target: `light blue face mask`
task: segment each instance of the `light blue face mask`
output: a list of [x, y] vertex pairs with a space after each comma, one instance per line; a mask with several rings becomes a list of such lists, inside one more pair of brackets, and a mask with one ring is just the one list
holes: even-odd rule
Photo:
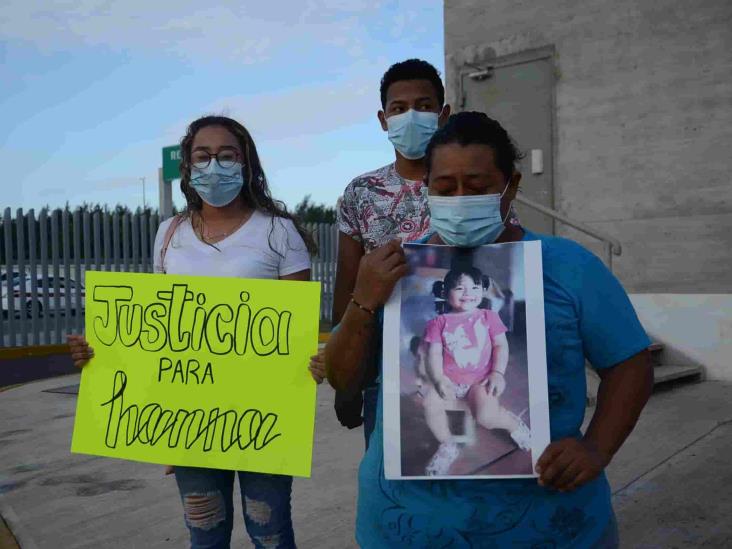
[[438, 114], [431, 112], [422, 112], [411, 109], [406, 112], [386, 118], [389, 140], [400, 154], [407, 159], [415, 160], [424, 157], [427, 145], [438, 126]]
[[206, 204], [216, 207], [223, 207], [232, 202], [239, 194], [243, 186], [242, 164], [238, 162], [228, 168], [222, 168], [218, 163], [212, 159], [207, 167], [202, 169], [192, 166], [190, 184]]
[[428, 195], [431, 220], [431, 226], [447, 245], [462, 247], [474, 247], [495, 242], [505, 229], [504, 220], [501, 216], [500, 208], [502, 198], [506, 191], [508, 184], [502, 194], [497, 194], [462, 196], [436, 196]]

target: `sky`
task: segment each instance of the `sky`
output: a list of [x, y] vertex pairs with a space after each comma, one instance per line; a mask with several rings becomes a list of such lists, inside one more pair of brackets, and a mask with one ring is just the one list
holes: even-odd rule
[[[408, 0], [404, 1], [344, 0], [220, 1], [208, 4], [189, 0], [126, 0], [120, 3], [109, 0], [4, 0], [0, 16], [0, 157], [2, 169], [0, 209], [76, 206], [85, 202], [142, 207], [144, 176], [147, 205], [158, 206], [158, 174], [162, 147], [179, 143], [189, 122], [205, 114], [222, 114], [239, 120], [249, 129], [256, 143], [273, 194], [292, 208], [307, 194], [315, 202], [333, 206], [352, 177], [394, 161], [394, 151], [378, 123], [380, 77], [392, 63], [413, 57], [428, 60], [444, 75], [443, 10], [441, 1]], [[182, 207], [185, 202], [175, 180], [173, 202]]]

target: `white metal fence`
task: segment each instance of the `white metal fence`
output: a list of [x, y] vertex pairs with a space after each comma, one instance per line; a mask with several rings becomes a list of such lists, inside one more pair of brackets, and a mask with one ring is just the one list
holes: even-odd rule
[[[24, 212], [20, 209], [13, 215], [10, 208], [5, 208], [0, 225], [0, 347], [57, 344], [65, 342], [65, 333], [82, 333], [84, 326], [85, 293], [83, 289], [86, 270], [129, 272], [153, 272], [152, 249], [160, 220], [157, 214], [145, 212], [119, 214], [114, 212], [97, 211], [39, 210], [37, 217], [34, 209]], [[313, 261], [312, 278], [321, 282], [321, 320], [330, 321], [337, 251], [337, 233], [334, 224], [310, 224], [306, 227], [315, 237], [319, 251]]]

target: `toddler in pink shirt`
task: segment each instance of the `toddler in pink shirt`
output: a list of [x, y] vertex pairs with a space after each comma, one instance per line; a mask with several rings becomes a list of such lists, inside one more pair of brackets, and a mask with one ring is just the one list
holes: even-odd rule
[[455, 409], [456, 401], [466, 401], [468, 409], [478, 424], [488, 429], [506, 429], [521, 449], [530, 450], [530, 431], [521, 419], [499, 404], [499, 398], [505, 389], [505, 372], [508, 364], [509, 350], [505, 326], [496, 312], [480, 307], [484, 302], [483, 275], [479, 269], [472, 267], [453, 268], [445, 277], [443, 287], [446, 311], [427, 323], [424, 336], [426, 348], [426, 373], [432, 384], [425, 394], [425, 414], [427, 423], [441, 445], [426, 467], [426, 475], [445, 475], [459, 454], [461, 445], [454, 441], [448, 423], [446, 410]]

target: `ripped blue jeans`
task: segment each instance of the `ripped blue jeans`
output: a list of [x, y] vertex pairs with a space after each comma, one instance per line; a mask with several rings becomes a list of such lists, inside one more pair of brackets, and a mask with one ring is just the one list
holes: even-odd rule
[[[230, 547], [233, 523], [233, 499], [234, 471], [175, 466], [175, 475], [183, 505], [185, 521], [190, 533], [191, 549], [217, 549]], [[291, 517], [291, 497], [292, 477], [286, 476], [238, 471], [244, 519], [247, 531], [255, 548], [280, 548], [287, 549], [295, 547], [293, 527]]]

